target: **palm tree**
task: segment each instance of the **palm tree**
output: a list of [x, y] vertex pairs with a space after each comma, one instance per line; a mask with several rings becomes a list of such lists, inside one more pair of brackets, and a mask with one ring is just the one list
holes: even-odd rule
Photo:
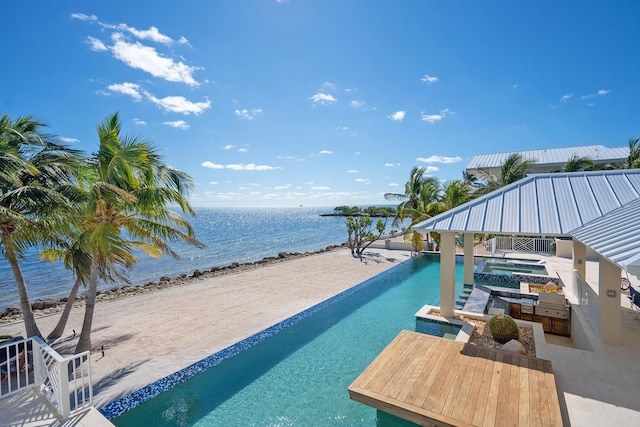
[[439, 181], [435, 177], [425, 176], [427, 171], [425, 168], [416, 166], [411, 170], [409, 180], [405, 185], [405, 193], [387, 193], [383, 196], [388, 200], [398, 200], [400, 202], [397, 208], [397, 212], [393, 222], [393, 226], [398, 227], [405, 218], [411, 218], [411, 225], [405, 229], [405, 241], [411, 240], [413, 249], [418, 252], [422, 250], [422, 235], [416, 231], [412, 230], [411, 226], [429, 217], [427, 207], [438, 199], [441, 190]]
[[444, 184], [438, 200], [428, 206], [428, 213], [432, 216], [436, 215], [454, 208], [470, 200], [469, 187], [463, 180], [451, 180]]
[[78, 238], [78, 246], [91, 255], [90, 270], [83, 325], [75, 353], [91, 350], [91, 331], [95, 305], [98, 281], [101, 274], [116, 271], [118, 267], [131, 268], [137, 260], [132, 252], [137, 249], [153, 257], [158, 257], [167, 254], [177, 257], [168, 242], [182, 240], [199, 247], [203, 246], [195, 237], [189, 222], [182, 216], [170, 209], [177, 206], [184, 214], [195, 214], [186, 198], [193, 185], [191, 178], [185, 173], [165, 165], [152, 144], [134, 136], [120, 136], [121, 124], [117, 113], [108, 117], [98, 127], [99, 149], [90, 159], [91, 172], [83, 187], [87, 200], [83, 208], [81, 220], [83, 228]]
[[3, 114], [0, 120], [0, 249], [11, 267], [16, 283], [27, 336], [41, 336], [34, 317], [25, 280], [19, 262], [28, 248], [37, 246], [51, 239], [61, 215], [65, 215], [72, 210], [72, 203], [65, 195], [74, 179], [74, 172], [79, 163], [79, 152], [62, 145], [53, 143], [42, 130], [45, 125], [29, 117], [20, 117], [14, 120]]
[[500, 171], [500, 176], [496, 177], [486, 170], [479, 170], [478, 176], [480, 180], [484, 181], [484, 184], [476, 191], [481, 194], [486, 194], [492, 191], [510, 184], [519, 180], [526, 176], [535, 160], [524, 160], [519, 153], [512, 154], [502, 163]]
[[588, 171], [596, 169], [596, 164], [591, 158], [587, 157], [579, 157], [578, 155], [574, 154], [567, 162], [561, 172], [571, 172]]
[[640, 137], [634, 138], [629, 138], [629, 155], [627, 161], [626, 168], [632, 169], [633, 168], [640, 168]]

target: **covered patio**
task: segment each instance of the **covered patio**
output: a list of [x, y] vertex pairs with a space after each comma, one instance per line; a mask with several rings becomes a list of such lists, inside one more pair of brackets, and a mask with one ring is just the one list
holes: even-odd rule
[[[557, 173], [533, 175], [415, 225], [413, 229], [425, 234], [432, 232], [440, 233], [441, 265], [440, 301], [441, 311], [445, 317], [453, 317], [455, 304], [455, 236], [464, 236], [464, 284], [473, 284], [473, 248], [474, 234], [491, 235], [546, 236], [572, 238], [573, 246], [572, 260], [574, 272], [573, 277], [566, 285], [574, 310], [584, 310], [601, 343], [620, 345], [620, 312], [621, 294], [620, 285], [622, 270], [634, 275], [640, 274], [640, 241], [637, 237], [640, 226], [640, 169], [593, 172]], [[586, 277], [586, 246], [599, 253], [598, 278]]]
[[[454, 317], [455, 235], [464, 236], [464, 284], [472, 284], [474, 267], [472, 245], [474, 234], [484, 234], [557, 237], [571, 240], [572, 251], [570, 259], [551, 257], [546, 260], [553, 264], [565, 286], [565, 294], [571, 306], [571, 338], [568, 344], [556, 345], [552, 335], [547, 338], [548, 344], [537, 350], [537, 356], [548, 359], [553, 363], [564, 425], [636, 425], [640, 415], [640, 371], [635, 368], [640, 350], [640, 321], [633, 319], [626, 294], [621, 289], [621, 277], [628, 277], [635, 288], [639, 290], [640, 255], [640, 169], [609, 171], [531, 175], [518, 182], [502, 188], [414, 226], [421, 233], [436, 232], [441, 233], [441, 312], [447, 317]], [[587, 259], [587, 247], [597, 254], [597, 260]]]

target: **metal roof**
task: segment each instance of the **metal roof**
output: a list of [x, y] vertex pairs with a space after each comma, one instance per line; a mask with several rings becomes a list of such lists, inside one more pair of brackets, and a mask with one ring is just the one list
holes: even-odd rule
[[415, 230], [440, 232], [447, 231], [498, 234], [541, 235], [568, 235], [573, 230], [640, 197], [640, 169], [585, 172], [536, 174], [528, 176], [517, 182], [501, 188], [413, 226]]
[[579, 241], [588, 246], [613, 263], [619, 266], [631, 274], [640, 275], [640, 218], [640, 199], [637, 199], [598, 218], [571, 232], [572, 236]]
[[584, 146], [567, 147], [533, 150], [519, 151], [477, 155], [473, 157], [467, 166], [466, 171], [475, 171], [479, 169], [499, 169], [506, 159], [513, 154], [520, 154], [524, 160], [530, 160], [535, 161], [536, 168], [546, 167], [550, 168], [563, 166], [571, 157], [575, 155], [579, 157], [588, 157], [597, 163], [620, 162], [625, 161], [629, 154], [629, 147], [618, 147], [610, 148], [603, 145], [588, 145]]
[[640, 168], [607, 171], [534, 174], [413, 226], [415, 230], [423, 232], [466, 232], [490, 234], [541, 235], [572, 236], [630, 273], [640, 275], [640, 191]]

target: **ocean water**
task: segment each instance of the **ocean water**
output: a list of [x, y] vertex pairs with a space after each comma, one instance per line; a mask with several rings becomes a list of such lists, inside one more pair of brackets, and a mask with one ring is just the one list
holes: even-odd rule
[[[190, 274], [196, 270], [203, 270], [229, 265], [234, 262], [244, 263], [257, 261], [282, 252], [305, 252], [323, 249], [329, 246], [346, 242], [347, 234], [343, 217], [321, 217], [321, 213], [332, 213], [332, 208], [197, 208], [195, 217], [189, 218], [198, 239], [207, 246], [202, 250], [179, 242], [171, 246], [179, 254], [180, 260], [168, 256], [158, 259], [151, 258], [142, 253], [136, 255], [139, 261], [128, 274], [131, 284], [140, 285], [152, 281], [158, 281], [162, 276], [175, 277], [181, 274]], [[37, 250], [31, 250], [21, 262], [31, 301], [48, 296], [66, 296], [73, 285], [73, 278], [60, 262], [53, 264], [39, 260]], [[13, 274], [5, 258], [0, 258], [0, 308], [19, 303]], [[101, 284], [100, 289], [105, 289], [114, 285]], [[391, 218], [386, 228], [390, 229]]]

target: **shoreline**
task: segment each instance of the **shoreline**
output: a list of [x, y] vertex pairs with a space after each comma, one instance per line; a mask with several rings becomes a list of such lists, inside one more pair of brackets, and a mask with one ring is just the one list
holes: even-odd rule
[[[213, 278], [229, 274], [239, 273], [288, 260], [306, 257], [331, 251], [346, 247], [346, 243], [327, 246], [327, 248], [304, 252], [281, 252], [276, 256], [269, 256], [257, 261], [244, 263], [234, 262], [228, 265], [220, 267], [213, 267], [207, 270], [195, 270], [190, 275], [183, 273], [175, 277], [163, 276], [156, 282], [151, 281], [143, 284], [126, 284], [112, 286], [104, 290], [97, 290], [96, 303], [115, 300], [162, 290], [172, 287], [185, 285], [194, 280], [201, 280]], [[31, 305], [36, 320], [43, 317], [62, 313], [68, 297], [48, 296], [32, 301]], [[19, 302], [10, 306], [0, 307], [0, 326], [14, 324], [23, 321]], [[73, 305], [73, 309], [84, 307], [85, 298], [83, 293], [79, 293]]]
[[[92, 372], [95, 398], [94, 403], [97, 408], [127, 395], [293, 316], [411, 258], [409, 252], [378, 249], [367, 251], [362, 258], [352, 256], [348, 248], [339, 247], [332, 250], [292, 257], [247, 268], [243, 271], [233, 270], [238, 274], [220, 274], [216, 277], [198, 278], [186, 281], [183, 286], [173, 286], [154, 291], [111, 300], [96, 305], [92, 335]], [[79, 337], [71, 332], [80, 331], [84, 314], [83, 309], [73, 309], [64, 334], [50, 345], [63, 356], [72, 354]], [[54, 314], [37, 318], [42, 333], [48, 333], [58, 321], [59, 315]], [[22, 322], [0, 326], [0, 334], [24, 334], [24, 326]]]

